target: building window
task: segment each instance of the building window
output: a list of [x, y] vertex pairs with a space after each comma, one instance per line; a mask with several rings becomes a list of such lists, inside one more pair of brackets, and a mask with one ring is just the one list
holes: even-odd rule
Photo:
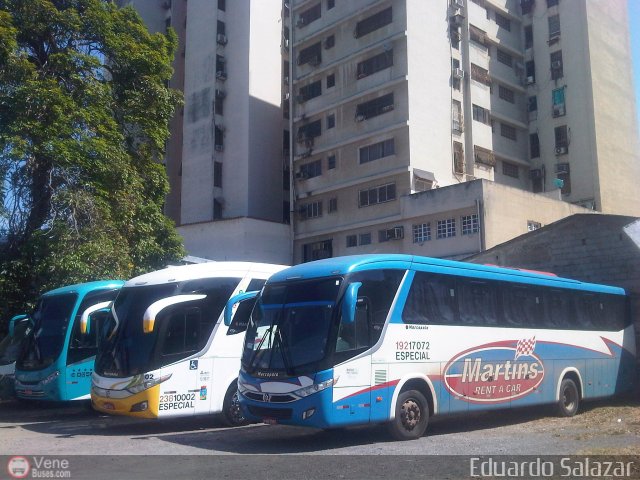
[[337, 198], [335, 197], [329, 199], [329, 207], [328, 211], [329, 213], [333, 213], [337, 211], [338, 208], [337, 203]]
[[468, 235], [480, 232], [479, 231], [479, 223], [477, 214], [473, 214], [461, 217], [462, 227], [462, 235]]
[[333, 35], [329, 35], [331, 36], [326, 37], [324, 41], [324, 45], [325, 49], [330, 49], [334, 47], [335, 45], [335, 36]]
[[535, 62], [532, 60], [526, 62], [525, 66], [526, 84], [534, 84], [535, 82]]
[[457, 174], [464, 174], [464, 156], [463, 143], [455, 141], [453, 143], [453, 154], [454, 172]]
[[335, 126], [335, 114], [329, 114], [326, 119], [326, 128], [329, 129], [334, 128]]
[[[459, 91], [461, 88], [461, 79], [454, 75], [452, 75], [452, 86], [454, 89]], [[461, 69], [460, 68], [460, 61], [456, 58], [452, 59], [452, 69], [453, 71]]]
[[511, 26], [509, 18], [506, 17], [497, 12], [495, 12], [495, 20], [496, 24], [502, 28], [503, 28], [508, 31], [511, 31]]
[[499, 85], [499, 98], [513, 104], [515, 103], [515, 95], [514, 91], [502, 85]]
[[214, 146], [216, 151], [222, 151], [223, 149], [223, 141], [224, 133], [222, 128], [218, 125], [217, 124], [214, 128]]
[[368, 245], [372, 243], [372, 237], [370, 232], [366, 233], [364, 233], [359, 235], [359, 243], [361, 246], [364, 245]]
[[502, 162], [502, 171], [503, 175], [515, 178], [519, 178], [519, 168], [517, 165], [506, 162]]
[[396, 192], [395, 183], [391, 183], [383, 185], [359, 191], [359, 207], [364, 207], [377, 204], [395, 200], [396, 198]]
[[472, 105], [473, 120], [489, 125], [490, 123], [490, 116], [489, 111], [484, 108], [474, 104]]
[[514, 127], [510, 125], [503, 123], [500, 124], [501, 128], [500, 130], [501, 136], [514, 141], [517, 141], [517, 129]]
[[226, 27], [225, 23], [219, 20], [217, 22], [217, 35], [226, 35]]
[[327, 10], [329, 10], [335, 7], [335, 0], [327, 0]]
[[561, 163], [556, 165], [556, 178], [562, 181], [562, 186], [560, 187], [562, 195], [569, 195], [571, 192], [570, 167], [569, 163]]
[[214, 187], [222, 187], [222, 163], [218, 161], [214, 162]]
[[547, 0], [547, 7], [549, 8], [555, 6], [557, 6], [559, 4], [559, 0]]
[[283, 190], [288, 191], [290, 191], [290, 170], [288, 167], [284, 167], [286, 168], [283, 168]]
[[298, 128], [297, 139], [300, 142], [306, 142], [312, 140], [316, 137], [320, 136], [322, 130], [321, 123], [321, 119], [316, 120], [316, 121], [303, 125]]
[[330, 239], [325, 241], [315, 242], [303, 245], [303, 262], [305, 262], [327, 258], [332, 258], [332, 240]]
[[541, 228], [542, 227], [541, 223], [534, 221], [528, 220], [527, 223], [527, 231], [531, 232]]
[[559, 15], [553, 15], [548, 17], [549, 37], [550, 40], [554, 39], [560, 36], [561, 32], [560, 25], [560, 20]]
[[551, 79], [555, 80], [563, 77], [563, 71], [562, 50], [550, 53], [551, 69]]
[[524, 49], [528, 49], [533, 47], [533, 30], [532, 25], [528, 25], [524, 27]]
[[463, 132], [463, 120], [461, 106], [461, 102], [456, 100], [452, 100], [452, 130], [459, 133]]
[[469, 25], [469, 30], [470, 40], [479, 46], [484, 47], [484, 49], [487, 49], [486, 32], [472, 25]]
[[222, 216], [223, 206], [221, 201], [217, 199], [214, 199], [213, 210], [213, 219], [215, 220], [222, 219]]
[[569, 143], [568, 138], [568, 129], [566, 125], [555, 127], [554, 131], [555, 137], [555, 141], [556, 155], [560, 155], [568, 153], [568, 147]]
[[226, 0], [218, 0], [217, 5], [218, 10], [225, 11], [226, 9]]
[[327, 159], [327, 169], [335, 169], [336, 167], [336, 156], [334, 155], [330, 155]]
[[444, 220], [437, 220], [437, 238], [440, 239], [452, 237], [455, 237], [456, 233], [456, 223], [455, 218], [452, 218]]
[[413, 234], [413, 243], [422, 243], [431, 240], [431, 234], [430, 223], [422, 223], [420, 224], [415, 224], [412, 226]]
[[553, 108], [552, 112], [554, 117], [558, 117], [566, 115], [565, 98], [565, 91], [564, 87], [557, 89], [552, 90], [552, 100]]
[[300, 178], [305, 179], [316, 177], [322, 175], [322, 167], [321, 160], [317, 160], [315, 161], [301, 165], [299, 170]]
[[359, 148], [359, 160], [360, 164], [366, 163], [395, 154], [395, 144], [394, 137], [374, 144]]
[[300, 206], [299, 211], [300, 216], [300, 220], [304, 220], [312, 218], [316, 218], [322, 216], [322, 201], [318, 201], [305, 204]]
[[222, 80], [225, 80], [227, 75], [226, 74], [226, 61], [224, 56], [220, 55], [216, 55], [216, 77]]
[[514, 66], [513, 65], [513, 59], [512, 55], [503, 50], [499, 48], [497, 50], [497, 60], [501, 63], [510, 67]]
[[357, 245], [357, 235], [347, 235], [346, 240], [346, 246], [347, 248], [356, 247]]
[[216, 89], [215, 92], [214, 107], [214, 111], [216, 115], [223, 115], [224, 108], [223, 107], [224, 102], [223, 102], [225, 95], [223, 91], [221, 90]]
[[521, 10], [523, 15], [526, 15], [531, 13], [532, 12], [535, 1], [536, 0], [521, 0]]
[[297, 100], [300, 102], [304, 102], [319, 96], [322, 94], [321, 80], [317, 80], [300, 88]]
[[471, 64], [471, 79], [477, 81], [487, 86], [491, 86], [491, 78], [487, 70], [474, 64]]
[[537, 111], [537, 96], [532, 96], [528, 97], [528, 112], [532, 112]]
[[358, 63], [357, 66], [356, 75], [358, 79], [363, 78], [372, 74], [390, 67], [393, 65], [393, 51], [392, 49], [376, 55]]
[[394, 94], [390, 93], [373, 99], [358, 105], [356, 109], [356, 120], [360, 121], [380, 115], [394, 109]]
[[364, 19], [357, 23], [354, 34], [355, 38], [359, 38], [392, 23], [392, 7], [390, 7]]
[[529, 135], [530, 145], [530, 155], [531, 159], [540, 157], [540, 148], [539, 137], [537, 133], [534, 133]]
[[475, 163], [483, 164], [492, 167], [494, 167], [496, 163], [495, 154], [491, 150], [481, 147], [477, 145], [474, 145], [474, 159]]
[[329, 74], [326, 78], [326, 87], [327, 89], [331, 88], [335, 86], [335, 74]]
[[308, 63], [312, 65], [317, 65], [321, 63], [321, 42], [317, 42], [317, 43], [305, 48], [300, 51], [297, 60], [297, 65], [303, 65]]
[[321, 17], [321, 4], [319, 3], [301, 13], [300, 14], [298, 20], [297, 27], [303, 27], [313, 22]]

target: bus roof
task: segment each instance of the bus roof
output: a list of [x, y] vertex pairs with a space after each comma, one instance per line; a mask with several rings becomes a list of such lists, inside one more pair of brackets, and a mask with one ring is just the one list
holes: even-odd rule
[[51, 290], [43, 294], [43, 296], [59, 295], [61, 294], [74, 293], [85, 294], [91, 291], [101, 289], [113, 289], [122, 287], [125, 282], [121, 280], [106, 280], [102, 281], [95, 281], [70, 285]]
[[125, 283], [125, 287], [135, 287], [171, 283], [202, 278], [208, 278], [234, 276], [244, 277], [248, 272], [257, 272], [265, 274], [267, 278], [274, 273], [286, 268], [286, 265], [279, 265], [263, 263], [245, 262], [231, 262], [223, 261], [221, 262], [208, 262], [204, 263], [180, 266], [172, 266], [132, 278]]
[[617, 287], [587, 283], [572, 279], [560, 277], [543, 272], [513, 268], [483, 265], [471, 263], [418, 256], [399, 254], [372, 254], [347, 256], [325, 259], [306, 263], [294, 266], [279, 272], [271, 277], [270, 282], [276, 282], [297, 279], [306, 279], [345, 274], [373, 269], [396, 268], [418, 270], [504, 280], [509, 281], [535, 284], [619, 294], [625, 294], [624, 289]]

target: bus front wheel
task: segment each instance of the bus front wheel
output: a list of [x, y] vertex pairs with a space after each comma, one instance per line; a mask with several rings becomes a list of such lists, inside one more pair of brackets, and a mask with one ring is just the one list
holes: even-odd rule
[[242, 413], [240, 406], [236, 381], [229, 388], [226, 393], [223, 404], [223, 417], [224, 421], [227, 425], [232, 427], [244, 425], [248, 423]]
[[570, 417], [575, 415], [579, 407], [580, 398], [578, 389], [574, 381], [570, 378], [566, 378], [561, 381], [557, 410], [560, 417]]
[[395, 409], [395, 418], [388, 425], [389, 432], [396, 440], [411, 440], [420, 438], [424, 433], [427, 427], [429, 418], [429, 406], [427, 401], [423, 394], [416, 390], [409, 390], [399, 394]]

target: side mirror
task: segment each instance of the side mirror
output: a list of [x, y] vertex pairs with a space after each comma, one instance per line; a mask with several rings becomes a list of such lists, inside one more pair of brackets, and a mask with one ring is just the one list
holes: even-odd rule
[[237, 308], [237, 304], [257, 297], [260, 291], [252, 291], [238, 294], [230, 298], [227, 303], [224, 312], [224, 323], [227, 327], [231, 325], [232, 318], [234, 313]]
[[200, 294], [187, 294], [183, 295], [178, 295], [164, 298], [157, 301], [150, 305], [143, 314], [143, 333], [152, 333], [154, 330], [155, 321], [158, 314], [163, 310], [168, 307], [176, 304], [204, 299], [208, 295]]
[[84, 310], [81, 316], [80, 321], [80, 331], [82, 335], [84, 335], [90, 332], [89, 318], [91, 314], [99, 310], [107, 310], [111, 308], [113, 301], [106, 301], [91, 306]]
[[361, 282], [354, 282], [349, 285], [345, 293], [342, 305], [342, 322], [350, 324], [354, 322], [358, 296], [358, 291], [362, 284]]
[[15, 326], [21, 321], [28, 318], [28, 315], [24, 314], [20, 314], [15, 316], [9, 321], [9, 337], [13, 337], [15, 332]]

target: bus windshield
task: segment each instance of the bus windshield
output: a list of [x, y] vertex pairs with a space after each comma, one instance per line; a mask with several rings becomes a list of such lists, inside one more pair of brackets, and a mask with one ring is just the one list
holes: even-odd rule
[[325, 358], [329, 350], [329, 339], [335, 315], [335, 308], [343, 278], [325, 278], [320, 280], [294, 282], [283, 284], [267, 285], [255, 306], [246, 333], [241, 366], [249, 373], [262, 369], [294, 376], [300, 367], [313, 365]]
[[[220, 277], [189, 280], [178, 283], [123, 288], [116, 299], [113, 308], [118, 324], [116, 330], [97, 355], [95, 371], [98, 375], [110, 377], [126, 377], [147, 372], [186, 358], [202, 350], [207, 344], [216, 323], [227, 301], [238, 285], [242, 278], [232, 278]], [[143, 316], [148, 307], [158, 300], [176, 295], [193, 293], [203, 294], [206, 298], [175, 304], [161, 311], [157, 316], [154, 330], [148, 334], [143, 331]]]
[[17, 368], [23, 370], [37, 370], [52, 364], [61, 353], [65, 341], [68, 325], [78, 298], [76, 293], [42, 296], [32, 316], [34, 325], [25, 342], [24, 347], [17, 361]]
[[25, 337], [30, 331], [30, 322], [26, 318], [25, 320], [18, 322], [15, 327], [14, 334], [11, 336], [7, 335], [0, 343], [0, 366], [11, 364], [16, 361], [20, 351], [20, 348]]

